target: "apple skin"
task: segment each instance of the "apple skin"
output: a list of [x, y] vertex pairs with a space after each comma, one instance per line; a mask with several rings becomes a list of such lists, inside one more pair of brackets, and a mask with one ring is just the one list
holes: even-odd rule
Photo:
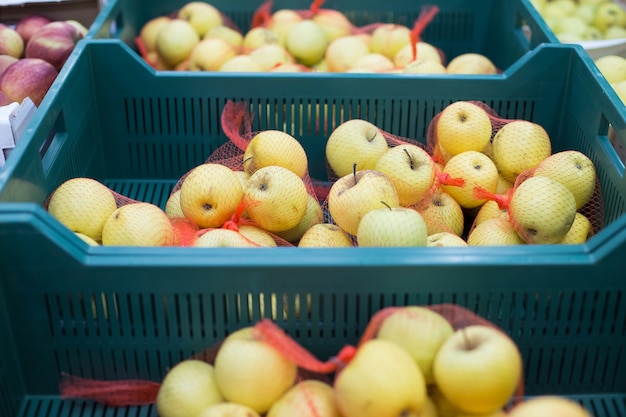
[[481, 54], [471, 53], [465, 53], [453, 58], [446, 67], [448, 74], [470, 74], [485, 75], [494, 74], [498, 73], [497, 69], [491, 60], [487, 57]]
[[102, 244], [116, 246], [169, 246], [173, 245], [174, 239], [174, 231], [170, 220], [161, 208], [151, 203], [143, 202], [135, 202], [129, 204], [123, 205], [112, 212], [105, 222], [102, 231]]
[[57, 69], [51, 64], [39, 58], [22, 58], [7, 68], [0, 79], [0, 90], [13, 102], [21, 103], [25, 97], [29, 97], [37, 107], [40, 105], [48, 90], [55, 80], [58, 74]]
[[561, 417], [593, 417], [590, 413], [578, 403], [568, 398], [552, 395], [544, 395], [532, 398], [522, 402], [514, 406], [507, 415], [509, 417], [538, 417], [542, 416]]
[[43, 15], [31, 14], [20, 19], [16, 25], [15, 30], [19, 33], [23, 40], [26, 45], [30, 39], [40, 28], [49, 23], [53, 21], [46, 16]]
[[150, 20], [142, 26], [139, 35], [143, 43], [146, 52], [152, 52], [156, 51], [156, 40], [158, 32], [172, 19], [168, 16], [159, 16]]
[[158, 32], [155, 42], [156, 51], [166, 64], [173, 67], [180, 64], [188, 58], [195, 46], [199, 43], [201, 39], [194, 27], [188, 21], [176, 18], [166, 23]]
[[179, 11], [177, 15], [179, 19], [187, 20], [194, 28], [200, 37], [202, 37], [212, 28], [223, 24], [223, 20], [222, 15], [217, 8], [207, 3], [200, 1], [189, 1]]
[[240, 404], [228, 402], [214, 404], [209, 406], [196, 415], [196, 417], [260, 417], [260, 415], [254, 410], [249, 407]]
[[25, 53], [25, 57], [30, 58], [39, 58], [51, 63], [59, 72], [74, 49], [77, 42], [82, 39], [82, 35], [74, 25], [63, 21], [56, 21], [47, 24], [39, 29], [32, 37], [26, 46]]
[[352, 247], [354, 245], [349, 235], [337, 225], [329, 223], [321, 223], [312, 226], [303, 234], [298, 243], [298, 247]]
[[382, 208], [371, 210], [364, 215], [359, 223], [356, 236], [358, 246], [365, 247], [409, 247], [426, 246], [427, 242], [427, 226], [422, 217], [417, 211], [411, 208], [403, 207], [398, 207], [394, 208]]
[[0, 77], [10, 65], [18, 61], [20, 59], [10, 55], [4, 54], [5, 55], [0, 55]]
[[25, 44], [22, 38], [16, 30], [4, 24], [0, 24], [0, 54], [5, 54], [13, 56], [17, 58], [23, 57]]

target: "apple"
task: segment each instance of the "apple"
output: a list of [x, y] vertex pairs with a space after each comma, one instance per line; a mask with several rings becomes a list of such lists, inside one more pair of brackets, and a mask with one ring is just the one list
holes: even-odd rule
[[309, 194], [306, 211], [300, 222], [293, 228], [282, 232], [276, 232], [277, 236], [289, 242], [293, 243], [299, 241], [306, 232], [314, 225], [322, 223], [324, 220], [324, 214], [321, 205], [315, 196]]
[[406, 74], [446, 74], [447, 70], [445, 66], [438, 62], [432, 60], [422, 59], [417, 59], [410, 62], [405, 65], [402, 72]]
[[83, 36], [74, 25], [64, 21], [54, 21], [40, 28], [31, 38], [25, 48], [24, 55], [27, 58], [39, 58], [51, 63], [59, 72], [74, 49], [76, 44]]
[[57, 187], [49, 199], [47, 210], [52, 216], [72, 231], [84, 234], [98, 242], [102, 241], [102, 231], [105, 223], [109, 217], [118, 207], [112, 190], [94, 178], [78, 177], [67, 180]]
[[426, 246], [427, 240], [427, 227], [421, 215], [415, 209], [404, 207], [385, 208], [373, 209], [364, 215], [358, 225], [356, 236], [357, 240], [357, 245], [363, 247], [405, 247]]
[[37, 32], [41, 27], [53, 21], [48, 17], [43, 15], [35, 14], [30, 14], [22, 18], [16, 23], [15, 29], [22, 39], [24, 44], [27, 44], [30, 39], [36, 31]]
[[446, 66], [447, 73], [452, 74], [469, 74], [484, 75], [495, 74], [498, 72], [493, 62], [485, 55], [477, 53], [464, 53], [453, 58]]
[[593, 23], [593, 21], [596, 11], [597, 5], [589, 3], [581, 3], [579, 0], [578, 6], [576, 12], [574, 16], [581, 18], [590, 28]]
[[567, 150], [552, 154], [539, 163], [533, 172], [533, 175], [544, 176], [550, 178], [559, 182], [568, 188], [575, 198], [577, 209], [580, 209], [590, 201], [594, 194], [597, 180], [595, 168], [591, 159], [581, 152], [574, 150]]
[[366, 169], [342, 176], [332, 184], [327, 199], [329, 212], [335, 223], [343, 230], [356, 237], [360, 221], [369, 211], [380, 208], [392, 208], [399, 207], [399, 200], [397, 192], [392, 182], [380, 171]]
[[3, 54], [5, 55], [0, 55], [0, 78], [2, 75], [8, 67], [19, 60], [19, 58], [13, 57], [14, 56]]
[[243, 224], [238, 226], [238, 232], [243, 236], [255, 244], [262, 247], [277, 247], [277, 244], [274, 238], [266, 231], [256, 226]]
[[577, 402], [571, 399], [559, 396], [551, 395], [540, 395], [526, 400], [515, 405], [506, 416], [511, 417], [539, 417], [543, 416], [560, 417], [592, 417], [592, 414]]
[[[592, 26], [588, 26], [586, 31], [582, 36], [584, 41], [594, 40], [609, 39], [608, 36], [608, 31], [604, 34], [597, 28], [596, 28]], [[626, 36], [618, 36], [621, 38]]]
[[244, 169], [248, 174], [252, 174], [261, 168], [271, 166], [280, 166], [288, 169], [302, 179], [308, 171], [308, 164], [307, 155], [303, 147], [297, 139], [291, 135], [283, 131], [268, 129], [259, 132], [255, 134], [248, 144], [243, 155], [243, 165]]
[[626, 80], [626, 58], [616, 55], [606, 55], [598, 58], [594, 61], [598, 69], [609, 83], [617, 83]]
[[201, 38], [212, 28], [223, 24], [222, 16], [219, 10], [211, 4], [199, 1], [192, 1], [185, 4], [180, 8], [177, 14], [177, 18], [188, 21], [196, 31]]
[[467, 239], [468, 246], [501, 246], [520, 245], [526, 243], [519, 235], [510, 220], [508, 213], [502, 213], [501, 215], [487, 219], [476, 224], [469, 233]]
[[499, 410], [512, 398], [521, 380], [523, 370], [521, 354], [514, 341], [502, 331], [486, 325], [470, 325], [454, 332], [440, 347], [433, 363], [433, 373], [438, 388], [448, 401], [459, 409], [469, 413], [485, 414]]
[[280, 64], [269, 70], [269, 72], [311, 72], [311, 68], [304, 66], [300, 64], [290, 63], [292, 64], [286, 63], [288, 64]]
[[335, 403], [334, 392], [333, 387], [327, 383], [313, 379], [300, 381], [292, 387], [271, 406], [265, 417], [341, 417]]
[[351, 35], [353, 31], [353, 25], [345, 15], [338, 10], [330, 9], [320, 9], [313, 15], [312, 19], [316, 24], [320, 26], [325, 33], [329, 42], [339, 38]]
[[468, 246], [466, 241], [462, 238], [454, 233], [448, 232], [440, 232], [429, 235], [427, 239], [427, 247], [446, 247], [450, 246], [454, 247], [463, 246]]
[[223, 65], [226, 62], [237, 55], [236, 49], [225, 40], [218, 38], [207, 38], [198, 42], [190, 52], [189, 57], [189, 70], [194, 71], [218, 71]]
[[241, 48], [243, 41], [243, 37], [242, 33], [237, 30], [227, 26], [223, 25], [219, 25], [214, 27], [213, 27], [206, 32], [202, 39], [209, 39], [216, 38], [224, 40], [235, 48]]
[[197, 32], [191, 23], [182, 19], [175, 18], [170, 20], [159, 30], [155, 41], [156, 51], [166, 64], [173, 67], [188, 59], [195, 46], [199, 43], [201, 39]]
[[348, 71], [352, 72], [359, 71], [365, 71], [369, 70], [373, 72], [388, 72], [394, 69], [394, 64], [390, 59], [383, 55], [379, 53], [374, 53], [370, 52], [358, 58], [352, 67]]
[[63, 21], [68, 24], [69, 24], [75, 28], [77, 37], [81, 38], [80, 39], [84, 38], [87, 34], [89, 29], [83, 25], [83, 24], [78, 21], [74, 19], [68, 19]]
[[108, 246], [169, 246], [173, 245], [174, 239], [174, 231], [170, 220], [161, 208], [151, 203], [143, 202], [135, 202], [123, 205], [111, 213], [105, 222], [102, 231], [102, 244]]
[[194, 167], [185, 177], [180, 188], [180, 205], [185, 217], [195, 223], [201, 228], [211, 228], [220, 227], [233, 216], [243, 197], [243, 190], [239, 179], [233, 170], [223, 165], [215, 163], [206, 163]]
[[626, 27], [626, 11], [620, 3], [608, 2], [598, 5], [594, 16], [593, 25], [602, 31], [606, 31], [609, 26], [617, 26]]
[[332, 131], [326, 143], [325, 150], [327, 161], [334, 174], [338, 177], [342, 177], [352, 173], [356, 164], [356, 170], [375, 169], [377, 162], [389, 149], [387, 141], [381, 130], [372, 123], [362, 119], [351, 119], [342, 123]]
[[252, 174], [246, 183], [243, 200], [246, 208], [248, 217], [257, 225], [273, 233], [289, 230], [297, 226], [306, 213], [309, 197], [308, 191], [305, 182], [289, 169], [279, 166], [267, 166], [258, 169]]
[[164, 210], [166, 214], [169, 218], [186, 218], [182, 210], [180, 203], [180, 188], [170, 194], [166, 202], [165, 208]]
[[454, 156], [445, 164], [443, 173], [448, 175], [452, 178], [462, 178], [466, 183], [462, 186], [450, 185], [442, 184], [441, 188], [458, 202], [461, 207], [468, 209], [476, 208], [484, 204], [486, 200], [475, 198], [474, 191], [474, 187], [480, 187], [494, 194], [498, 183], [498, 171], [494, 162], [487, 156], [483, 153], [471, 150], [460, 153]]
[[100, 244], [94, 239], [82, 233], [78, 232], [74, 232], [75, 235], [87, 243], [88, 245], [93, 246], [100, 246]]
[[240, 404], [229, 402], [223, 402], [208, 406], [195, 416], [198, 417], [261, 417], [257, 412], [249, 407]]
[[252, 28], [244, 34], [242, 43], [241, 52], [245, 53], [249, 53], [255, 49], [263, 45], [270, 44], [281, 44], [281, 40], [279, 34], [268, 28], [259, 26]]
[[383, 339], [373, 338], [360, 345], [351, 361], [339, 372], [334, 381], [335, 401], [342, 417], [395, 417], [399, 416], [418, 417], [426, 402], [426, 386], [423, 375], [413, 359], [406, 350], [394, 343]]
[[296, 11], [291, 9], [279, 9], [272, 13], [266, 27], [276, 33], [280, 39], [280, 44], [285, 47], [288, 32], [293, 26], [303, 20], [303, 16]]
[[435, 140], [451, 157], [466, 151], [472, 151], [483, 152], [488, 145], [491, 139], [493, 129], [490, 116], [485, 109], [478, 104], [470, 101], [456, 101], [446, 106], [435, 118]]
[[[508, 207], [501, 208], [495, 200], [487, 201], [481, 206], [474, 219], [474, 227], [483, 222], [497, 217], [504, 213], [508, 213]], [[494, 194], [498, 194], [497, 192]]]
[[218, 390], [215, 379], [215, 371], [213, 366], [206, 362], [194, 359], [187, 359], [178, 363], [167, 372], [160, 385], [156, 399], [156, 407], [158, 415], [162, 417], [177, 417], [183, 415], [195, 416], [208, 407], [214, 404], [222, 403], [224, 399]]
[[354, 246], [352, 241], [349, 235], [337, 225], [330, 223], [320, 223], [312, 226], [305, 232], [298, 242], [298, 247], [350, 247]]
[[[395, 311], [383, 320], [376, 334], [376, 338], [391, 341], [404, 349], [415, 361], [424, 377], [426, 384], [431, 384], [435, 383], [432, 367], [436, 354], [441, 346], [454, 332], [453, 326], [440, 314], [423, 306], [406, 306]], [[457, 235], [451, 235], [458, 239]]]
[[328, 44], [325, 53], [324, 58], [330, 72], [345, 72], [352, 68], [358, 60], [370, 53], [369, 47], [363, 36], [357, 35], [350, 35], [335, 39]]
[[531, 176], [514, 189], [509, 205], [509, 213], [512, 221], [517, 231], [524, 240], [529, 243], [540, 244], [556, 243], [564, 238], [574, 222], [576, 211], [576, 201], [569, 189], [557, 181], [541, 176]]
[[[587, 34], [587, 39], [593, 40], [604, 39], [608, 40], [617, 39], [622, 39], [626, 38], [626, 27], [616, 26], [609, 26], [604, 32], [603, 36], [598, 36], [591, 38], [589, 38], [589, 34]], [[596, 27], [596, 32], [601, 32]]]
[[264, 72], [263, 67], [258, 62], [254, 60], [247, 54], [239, 54], [230, 58], [224, 62], [220, 67], [218, 71], [223, 72]]
[[586, 242], [593, 232], [593, 229], [590, 220], [586, 216], [581, 213], [577, 212], [574, 221], [572, 225], [563, 239], [556, 243], [565, 244], [581, 244]]
[[285, 46], [287, 50], [294, 58], [297, 62], [309, 67], [315, 65], [324, 58], [324, 55], [329, 44], [328, 38], [321, 26], [310, 19], [305, 19], [293, 25], [287, 34]]
[[438, 189], [418, 204], [417, 208], [422, 216], [427, 225], [428, 235], [432, 235], [441, 232], [448, 232], [453, 233], [458, 236], [461, 236], [464, 230], [465, 215], [461, 206], [450, 194]]
[[250, 58], [261, 66], [262, 71], [268, 71], [277, 66], [284, 64], [294, 64], [294, 59], [284, 47], [278, 44], [269, 44], [267, 45], [263, 45], [249, 53]]
[[553, 29], [556, 35], [558, 36], [562, 34], [569, 34], [578, 36], [582, 39], [584, 35], [588, 30], [589, 25], [583, 18], [577, 15], [571, 16], [566, 16], [559, 20], [555, 28]]
[[493, 159], [500, 174], [505, 179], [514, 183], [518, 175], [527, 170], [535, 167], [552, 153], [551, 142], [549, 135], [541, 125], [530, 121], [522, 120], [513, 120], [501, 127], [495, 135], [492, 142], [493, 155]]
[[370, 47], [370, 51], [376, 53], [380, 53], [393, 60], [398, 53], [398, 52], [407, 45], [411, 45], [411, 29], [405, 25], [388, 23], [390, 24], [382, 24], [375, 28], [371, 35]]
[[290, 389], [296, 382], [298, 366], [284, 356], [271, 345], [255, 337], [254, 327], [245, 327], [230, 334], [225, 338], [216, 355], [214, 365], [216, 383], [219, 390], [227, 401], [244, 405], [251, 408], [260, 414], [266, 413], [274, 403]]
[[0, 23], [0, 54], [4, 54], [12, 56], [16, 58], [22, 58], [24, 52], [25, 46], [24, 41], [18, 32], [14, 29], [4, 24]]
[[193, 242], [192, 246], [197, 247], [259, 247], [260, 245], [252, 241], [240, 233], [233, 230], [220, 228], [218, 229], [207, 229]]
[[415, 44], [416, 52], [415, 58], [413, 55], [413, 48], [411, 44], [406, 45], [401, 49], [397, 53], [393, 59], [395, 66], [399, 68], [405, 68], [409, 63], [418, 59], [423, 60], [433, 61], [442, 65], [443, 65], [442, 55], [438, 49], [430, 43], [420, 41]]
[[159, 32], [165, 25], [171, 21], [171, 18], [168, 16], [159, 16], [149, 20], [148, 22], [143, 25], [139, 33], [139, 36], [146, 52], [152, 52], [156, 51], [156, 42], [157, 36]]

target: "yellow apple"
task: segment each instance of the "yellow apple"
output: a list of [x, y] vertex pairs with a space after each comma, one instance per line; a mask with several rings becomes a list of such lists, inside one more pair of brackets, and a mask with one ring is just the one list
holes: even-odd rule
[[248, 174], [252, 174], [260, 168], [271, 166], [280, 166], [288, 169], [302, 179], [307, 172], [308, 168], [307, 155], [303, 147], [297, 139], [288, 133], [276, 130], [264, 130], [259, 132], [251, 139], [246, 148], [243, 157], [243, 165], [244, 169]]
[[394, 63], [397, 68], [404, 68], [411, 62], [417, 60], [422, 60], [433, 61], [439, 64], [443, 65], [441, 55], [438, 49], [430, 43], [420, 41], [415, 44], [416, 51], [415, 58], [413, 55], [413, 48], [411, 44], [405, 46], [399, 50], [393, 59]]
[[329, 43], [325, 52], [324, 59], [329, 72], [346, 72], [354, 66], [358, 60], [370, 53], [369, 47], [362, 36], [358, 35], [350, 35], [335, 39]]
[[626, 27], [626, 11], [623, 5], [615, 2], [606, 2], [598, 5], [594, 16], [593, 25], [602, 31], [606, 31], [608, 27], [615, 26]]
[[468, 246], [466, 241], [461, 237], [453, 233], [449, 232], [439, 232], [428, 236], [427, 243], [427, 247], [442, 247], [451, 246], [455, 247], [462, 246]]
[[598, 58], [594, 61], [598, 69], [609, 83], [617, 83], [626, 80], [626, 58], [618, 55], [606, 55]]
[[399, 207], [399, 200], [397, 192], [393, 184], [385, 175], [378, 171], [366, 169], [345, 175], [332, 184], [327, 199], [329, 212], [335, 223], [343, 230], [356, 237], [360, 221], [369, 211], [380, 208], [392, 208]]
[[159, 30], [156, 38], [155, 43], [157, 53], [166, 64], [172, 67], [178, 65], [187, 59], [196, 45], [200, 42], [200, 37], [193, 26], [185, 20], [179, 19], [172, 19]]
[[162, 381], [157, 394], [156, 407], [159, 417], [178, 417], [182, 415], [196, 416], [206, 408], [214, 404], [222, 403], [224, 399], [220, 393], [216, 384], [214, 367], [208, 363], [200, 360], [189, 359], [181, 361], [168, 371]]
[[201, 411], [196, 417], [260, 417], [259, 413], [249, 407], [240, 404], [229, 402], [223, 402], [211, 405]]
[[596, 33], [597, 31], [600, 35], [590, 39], [591, 40], [605, 39], [607, 40], [618, 39], [622, 39], [626, 38], [626, 27], [618, 26], [610, 26], [605, 30], [603, 34], [598, 28], [594, 28]]
[[352, 33], [353, 25], [345, 15], [345, 14], [338, 10], [332, 9], [321, 9], [314, 14], [312, 18], [313, 21], [320, 26], [325, 33], [329, 42], [342, 37], [348, 36]]
[[436, 178], [436, 168], [431, 156], [424, 149], [417, 145], [411, 144], [402, 144], [389, 148], [379, 159], [375, 166], [375, 170], [379, 171], [386, 175], [394, 185], [398, 194], [400, 205], [405, 207], [413, 205], [422, 200], [432, 188]]
[[596, 185], [596, 174], [594, 165], [590, 158], [581, 152], [574, 150], [567, 150], [552, 154], [539, 163], [533, 172], [533, 175], [545, 176], [559, 182], [568, 188], [575, 198], [577, 209], [581, 209], [592, 197], [594, 193]]
[[570, 16], [566, 16], [559, 20], [556, 26], [553, 30], [558, 37], [563, 34], [567, 34], [577, 36], [582, 39], [584, 35], [588, 30], [589, 26], [581, 16], [575, 15]]
[[390, 59], [383, 55], [379, 53], [374, 53], [370, 52], [358, 58], [352, 67], [347, 71], [354, 72], [359, 71], [384, 72], [388, 72], [394, 69], [394, 64]]
[[418, 204], [417, 207], [427, 225], [428, 235], [432, 235], [441, 232], [448, 232], [453, 233], [458, 236], [461, 236], [464, 230], [465, 217], [463, 209], [455, 199], [447, 193], [438, 189]]
[[438, 388], [448, 401], [460, 410], [476, 414], [493, 412], [501, 409], [509, 402], [519, 385], [522, 374], [522, 358], [518, 348], [513, 340], [503, 332], [492, 327], [481, 325], [470, 325], [454, 332], [441, 346], [435, 358], [433, 366], [434, 377]]
[[397, 207], [393, 208], [380, 208], [371, 210], [364, 215], [358, 225], [356, 236], [357, 240], [357, 245], [363, 247], [405, 247], [426, 246], [427, 240], [427, 227], [421, 215], [415, 209], [404, 207]]
[[274, 32], [279, 36], [281, 45], [285, 47], [288, 31], [296, 24], [303, 20], [303, 18], [296, 10], [286, 9], [279, 9], [272, 13], [266, 27]]
[[[391, 341], [404, 349], [413, 359], [418, 366], [427, 385], [435, 382], [432, 368], [435, 357], [440, 347], [454, 332], [453, 327], [442, 315], [423, 306], [407, 306], [397, 310], [384, 319], [377, 333], [375, 338]], [[459, 236], [453, 235], [456, 239]]]
[[47, 212], [70, 230], [81, 233], [98, 242], [102, 240], [102, 230], [108, 218], [117, 208], [117, 202], [111, 189], [95, 179], [83, 177], [77, 177], [63, 182], [52, 194], [48, 203]]
[[484, 151], [491, 139], [492, 133], [492, 125], [490, 117], [486, 110], [477, 104], [470, 101], [457, 101], [448, 105], [436, 116], [435, 127], [435, 140], [446, 152], [452, 156], [459, 154], [466, 151], [475, 151], [480, 152]]
[[418, 417], [426, 402], [426, 386], [423, 375], [411, 356], [402, 348], [390, 341], [375, 338], [367, 341], [360, 346], [352, 359], [335, 378], [334, 384], [335, 400], [342, 417], [395, 417], [399, 416]]
[[498, 172], [496, 166], [492, 160], [481, 152], [471, 151], [465, 151], [454, 156], [445, 164], [443, 173], [448, 175], [452, 178], [462, 178], [465, 182], [464, 186], [446, 185], [442, 185], [442, 189], [451, 196], [464, 208], [469, 209], [478, 207], [485, 203], [485, 199], [479, 199], [474, 196], [474, 187], [480, 187], [494, 194], [498, 184]]
[[442, 64], [432, 60], [424, 59], [417, 59], [410, 62], [405, 65], [402, 72], [406, 74], [447, 74], [447, 69]]
[[509, 206], [509, 214], [517, 231], [524, 240], [530, 243], [541, 244], [555, 243], [563, 239], [573, 224], [577, 210], [574, 197], [567, 187], [558, 182], [547, 177], [534, 176], [524, 180], [514, 191]]
[[263, 45], [270, 44], [281, 44], [281, 40], [278, 34], [272, 30], [265, 27], [260, 26], [249, 29], [244, 35], [242, 43], [242, 53], [249, 53], [255, 49]]
[[205, 163], [194, 167], [186, 176], [180, 187], [180, 205], [185, 217], [196, 224], [201, 228], [215, 228], [220, 227], [231, 218], [243, 198], [243, 191], [240, 180], [233, 170], [224, 165], [216, 163]]
[[377, 162], [389, 149], [387, 141], [382, 131], [371, 122], [361, 119], [351, 119], [342, 123], [334, 129], [330, 135], [326, 144], [325, 151], [327, 161], [334, 174], [338, 177], [342, 177], [352, 173], [356, 166], [356, 170], [375, 169]]
[[292, 63], [288, 63], [286, 64], [280, 64], [269, 70], [269, 72], [311, 72], [311, 68], [304, 66], [300, 64]]
[[214, 374], [217, 387], [226, 400], [244, 405], [251, 408], [260, 414], [266, 413], [275, 402], [296, 383], [297, 365], [289, 360], [271, 345], [254, 337], [253, 327], [245, 327], [227, 336], [220, 347], [215, 358], [214, 367]]
[[500, 208], [497, 202], [493, 200], [489, 200], [484, 203], [480, 208], [475, 216], [473, 225], [476, 226], [485, 221], [495, 218], [500, 217], [500, 215], [508, 212], [508, 207]]
[[569, 230], [563, 239], [556, 243], [565, 244], [581, 244], [586, 242], [593, 231], [591, 223], [589, 219], [584, 215], [578, 212], [577, 212], [573, 223]]
[[327, 223], [321, 223], [312, 226], [304, 233], [298, 243], [298, 247], [350, 247], [354, 246], [352, 241], [348, 234], [335, 224]]
[[223, 24], [222, 14], [220, 12], [217, 8], [208, 3], [200, 1], [191, 1], [184, 4], [182, 8], [178, 11], [177, 17], [187, 21], [192, 25], [200, 37], [202, 37], [212, 28]]
[[308, 191], [304, 181], [289, 169], [278, 166], [267, 166], [258, 169], [251, 175], [246, 184], [244, 191], [244, 202], [248, 216], [256, 225], [274, 233], [289, 230], [297, 226], [306, 213], [309, 197]]
[[259, 47], [249, 53], [250, 58], [260, 65], [263, 71], [268, 71], [280, 65], [287, 64], [294, 64], [294, 59], [284, 47], [278, 44], [268, 44]]
[[225, 62], [237, 55], [235, 48], [225, 40], [220, 38], [207, 38], [202, 40], [193, 48], [189, 54], [189, 71], [218, 71]]
[[109, 246], [172, 246], [174, 239], [174, 233], [171, 221], [160, 207], [150, 203], [144, 202], [137, 202], [124, 205], [118, 208], [110, 214], [103, 227], [102, 232], [102, 244]]
[[197, 247], [259, 247], [261, 245], [254, 242], [240, 233], [232, 230], [219, 228], [220, 229], [208, 229], [194, 241], [192, 246]]
[[259, 246], [264, 247], [277, 247], [277, 244], [273, 237], [266, 231], [258, 227], [251, 225], [239, 225], [238, 228], [239, 233], [246, 238]]
[[525, 242], [519, 235], [510, 220], [508, 213], [503, 213], [499, 216], [487, 219], [479, 223], [474, 225], [473, 229], [469, 232], [466, 243], [470, 246], [507, 246], [524, 244]]
[[405, 25], [388, 23], [379, 26], [371, 33], [370, 50], [372, 52], [382, 54], [393, 60], [400, 50], [407, 45], [411, 45], [411, 29]]
[[496, 74], [498, 71], [494, 64], [487, 56], [476, 53], [464, 53], [454, 58], [446, 65], [447, 73], [452, 74], [470, 74], [483, 75]]
[[293, 25], [287, 34], [285, 46], [288, 52], [294, 57], [297, 62], [309, 67], [314, 65], [323, 59], [329, 43], [327, 36], [322, 27], [310, 19], [305, 19]]
[[510, 189], [514, 187], [514, 183], [506, 179], [500, 174], [499, 173], [498, 180], [498, 186], [497, 186], [495, 194], [506, 194], [506, 192]]
[[325, 382], [313, 379], [303, 380], [292, 387], [270, 407], [265, 417], [341, 417], [335, 403], [333, 387]]
[[626, 103], [626, 80], [618, 82], [614, 83], [611, 83], [611, 85], [623, 103]]
[[171, 193], [166, 202], [165, 208], [165, 212], [168, 217], [173, 218], [184, 218], [185, 216], [182, 210], [180, 203], [180, 189], [179, 189], [172, 193]]
[[522, 120], [515, 120], [507, 123], [497, 131], [493, 139], [492, 145], [493, 149], [493, 159], [500, 174], [504, 178], [509, 181], [514, 183], [518, 175], [527, 170], [535, 167], [552, 153], [551, 142], [549, 135], [541, 125], [533, 122]]
[[143, 25], [140, 31], [139, 35], [142, 42], [146, 51], [147, 52], [151, 52], [156, 51], [156, 41], [158, 32], [165, 26], [165, 24], [170, 22], [171, 18], [168, 16], [159, 16], [149, 20], [148, 22]]
[[507, 415], [509, 417], [537, 417], [541, 416], [562, 417], [592, 417], [592, 414], [577, 402], [571, 399], [559, 396], [551, 395], [540, 395], [526, 400], [514, 406]]
[[227, 26], [223, 25], [219, 25], [211, 28], [203, 37], [203, 40], [210, 39], [222, 39], [233, 47], [236, 48], [240, 48], [243, 42], [243, 37], [242, 33], [237, 30]]
[[232, 57], [224, 62], [220, 67], [218, 71], [223, 72], [263, 72], [264, 70], [262, 66], [257, 62], [251, 58], [249, 54], [240, 54]]
[[98, 246], [100, 245], [97, 241], [92, 238], [88, 236], [78, 232], [74, 232], [76, 236], [77, 236], [91, 246]]
[[289, 242], [293, 243], [299, 241], [306, 231], [310, 229], [314, 225], [322, 223], [324, 220], [324, 214], [321, 205], [315, 196], [309, 194], [307, 206], [305, 213], [301, 220], [294, 228], [284, 231], [274, 233], [279, 237]]

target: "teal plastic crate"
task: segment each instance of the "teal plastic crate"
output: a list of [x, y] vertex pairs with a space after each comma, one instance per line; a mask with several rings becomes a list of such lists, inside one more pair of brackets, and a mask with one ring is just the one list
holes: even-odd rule
[[[462, 53], [475, 52], [488, 56], [500, 70], [505, 70], [530, 50], [542, 43], [558, 43], [556, 37], [532, 5], [530, 0], [439, 0], [435, 1], [421, 0], [396, 0], [389, 2], [374, 0], [327, 0], [322, 7], [342, 11], [353, 24], [359, 27], [378, 22], [403, 24], [411, 28], [423, 5], [437, 4], [441, 11], [422, 33], [422, 39], [442, 49], [448, 60]], [[119, 39], [136, 50], [135, 40], [144, 24], [154, 17], [168, 15], [175, 12], [185, 4], [186, 0], [108, 0], [91, 27], [87, 36], [94, 39]], [[210, 2], [234, 22], [244, 32], [250, 28], [254, 12], [264, 0], [244, 0], [232, 1], [214, 0]], [[283, 8], [298, 9], [308, 9], [313, 0], [274, 0], [272, 11]]]
[[[290, 74], [270, 79], [260, 74], [230, 75], [154, 72], [118, 40], [81, 42], [0, 173], [0, 415], [8, 417], [156, 416], [153, 406], [119, 411], [88, 402], [59, 399], [58, 384], [60, 372], [101, 379], [138, 378], [160, 380], [169, 366], [215, 343], [234, 330], [269, 316], [323, 361], [347, 343], [356, 343], [370, 316], [388, 305], [455, 303], [471, 309], [505, 329], [519, 345], [525, 361], [525, 386], [527, 395], [560, 394], [580, 400], [597, 417], [618, 417], [626, 414], [626, 265], [626, 190], [624, 161], [616, 149], [625, 145], [626, 110], [580, 46], [541, 44], [503, 74], [495, 77], [462, 76], [454, 83], [444, 76], [398, 78], [383, 75], [375, 81], [363, 74], [350, 76]], [[220, 114], [228, 100], [246, 100], [256, 115], [253, 129], [284, 129], [299, 139], [309, 154], [312, 177], [325, 179], [324, 144], [331, 130], [346, 118], [361, 117], [394, 134], [424, 141], [429, 121], [448, 104], [457, 100], [483, 100], [504, 117], [531, 120], [544, 126], [553, 140], [553, 150], [577, 149], [588, 155], [596, 165], [604, 200], [605, 227], [585, 244], [501, 247], [421, 248], [146, 248], [90, 247], [50, 216], [42, 206], [48, 194], [66, 179], [79, 176], [93, 176], [124, 195], [163, 206], [177, 179], [227, 140], [220, 126]], [[615, 130], [614, 140], [609, 139], [609, 124]], [[296, 313], [295, 305], [308, 307]]]

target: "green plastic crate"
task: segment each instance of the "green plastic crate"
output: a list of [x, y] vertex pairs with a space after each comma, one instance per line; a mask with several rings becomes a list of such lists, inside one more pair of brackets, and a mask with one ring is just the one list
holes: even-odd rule
[[[626, 193], [624, 162], [616, 148], [625, 145], [626, 110], [581, 47], [549, 44], [540, 45], [506, 73], [495, 77], [462, 76], [453, 84], [444, 76], [407, 77], [382, 76], [375, 81], [366, 76], [288, 74], [276, 79], [257, 74], [231, 75], [155, 73], [122, 43], [114, 40], [81, 42], [0, 173], [0, 415], [11, 417], [71, 417], [132, 415], [155, 416], [150, 406], [120, 411], [86, 402], [61, 400], [57, 394], [60, 371], [100, 379], [136, 378], [160, 380], [168, 367], [262, 317], [270, 317], [322, 360], [334, 355], [345, 343], [356, 343], [370, 316], [385, 305], [458, 303], [504, 327], [519, 345], [525, 361], [526, 394], [562, 394], [578, 399], [598, 417], [616, 417], [626, 414]], [[504, 117], [529, 119], [544, 126], [552, 138], [554, 150], [577, 149], [592, 157], [604, 192], [605, 227], [584, 245], [556, 245], [485, 248], [250, 248], [144, 248], [90, 247], [41, 208], [46, 196], [65, 179], [91, 175], [129, 197], [163, 205], [177, 179], [227, 140], [220, 127], [221, 110], [229, 99], [248, 101], [256, 115], [254, 129], [282, 128], [301, 140], [310, 157], [311, 176], [325, 178], [324, 146], [329, 132], [345, 118], [362, 117], [391, 133], [424, 141], [429, 121], [444, 107], [455, 100], [483, 100]], [[608, 136], [610, 123], [616, 134], [613, 143]], [[297, 314], [296, 303], [311, 307]]]
[[[421, 0], [396, 0], [389, 2], [377, 0], [327, 0], [322, 7], [342, 11], [355, 26], [361, 26], [378, 22], [404, 24], [411, 28], [423, 5], [437, 4], [441, 10], [422, 34], [422, 39], [442, 49], [448, 60], [462, 53], [471, 52], [481, 53], [489, 57], [499, 69], [505, 70], [526, 53], [542, 43], [558, 43], [556, 37], [528, 0], [439, 0], [435, 1]], [[187, 0], [108, 0], [89, 30], [87, 37], [97, 39], [119, 39], [134, 48], [134, 42], [144, 24], [152, 18], [173, 13], [184, 5]], [[244, 0], [230, 1], [214, 0], [210, 2], [227, 16], [244, 32], [249, 29], [254, 12], [264, 0]], [[283, 8], [298, 9], [308, 9], [313, 0], [274, 0], [272, 11]]]

